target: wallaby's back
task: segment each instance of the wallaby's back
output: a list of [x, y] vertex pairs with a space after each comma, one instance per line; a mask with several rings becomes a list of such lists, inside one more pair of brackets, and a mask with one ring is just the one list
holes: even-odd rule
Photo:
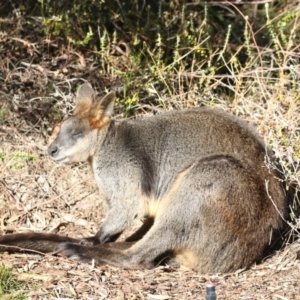
[[145, 189], [144, 193], [151, 193], [157, 197], [164, 194], [174, 178], [182, 171], [201, 159], [216, 155], [230, 156], [241, 162], [248, 168], [253, 168], [253, 172], [266, 179], [273, 176], [268, 175], [270, 171], [266, 167], [264, 163], [266, 146], [248, 125], [237, 118], [225, 112], [216, 109], [206, 108], [198, 108], [166, 113], [159, 115], [135, 119], [130, 121], [126, 120], [113, 122], [107, 136], [107, 144], [118, 145], [113, 151], [104, 144], [98, 155], [100, 161], [117, 160], [121, 163], [123, 155], [125, 160], [130, 156], [138, 164], [143, 167], [143, 173]]

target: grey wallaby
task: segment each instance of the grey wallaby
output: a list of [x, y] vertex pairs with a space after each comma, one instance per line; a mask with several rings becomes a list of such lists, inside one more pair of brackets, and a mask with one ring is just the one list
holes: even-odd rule
[[[113, 91], [100, 100], [89, 84], [83, 84], [77, 94], [74, 114], [63, 122], [55, 139], [48, 148], [48, 153], [54, 161], [65, 163], [88, 161], [92, 167], [99, 190], [107, 205], [107, 215], [96, 236], [80, 240], [53, 234], [29, 233], [0, 236], [0, 250], [13, 251], [24, 249], [48, 252], [57, 251], [64, 255], [84, 261], [94, 260], [97, 265], [107, 264], [127, 268], [151, 268], [161, 263], [174, 264], [182, 264], [203, 273], [220, 272], [228, 272], [247, 267], [261, 259], [278, 231], [283, 227], [286, 214], [285, 191], [273, 170], [266, 166], [265, 159], [273, 161], [263, 142], [245, 122], [223, 111], [210, 108], [198, 108], [176, 111], [133, 119], [115, 120], [111, 118], [115, 96]], [[114, 242], [118, 237], [136, 218], [145, 219], [142, 227], [124, 242]]]

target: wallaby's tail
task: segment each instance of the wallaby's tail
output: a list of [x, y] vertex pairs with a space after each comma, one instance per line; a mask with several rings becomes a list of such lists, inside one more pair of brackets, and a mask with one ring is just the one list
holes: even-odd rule
[[8, 235], [0, 236], [0, 253], [5, 251], [10, 252], [39, 252], [46, 253], [53, 252], [57, 251], [60, 245], [66, 242], [76, 243], [80, 243], [81, 240], [49, 233], [43, 233], [27, 232], [29, 233], [12, 234]]

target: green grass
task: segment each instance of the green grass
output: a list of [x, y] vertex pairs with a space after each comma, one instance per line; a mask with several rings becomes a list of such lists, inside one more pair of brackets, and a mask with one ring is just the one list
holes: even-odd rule
[[23, 168], [25, 167], [27, 163], [33, 162], [38, 157], [35, 155], [30, 153], [24, 152], [10, 152], [8, 153], [0, 152], [0, 160], [2, 160], [6, 165], [7, 166], [14, 170], [18, 170]]
[[10, 113], [11, 112], [7, 109], [3, 108], [4, 109], [0, 109], [0, 121], [3, 120], [7, 119], [6, 118]]
[[24, 285], [25, 284], [20, 281], [18, 281], [14, 275], [13, 276], [12, 270], [0, 265], [0, 299], [5, 300], [24, 300], [28, 299], [26, 295], [22, 293], [22, 289]]

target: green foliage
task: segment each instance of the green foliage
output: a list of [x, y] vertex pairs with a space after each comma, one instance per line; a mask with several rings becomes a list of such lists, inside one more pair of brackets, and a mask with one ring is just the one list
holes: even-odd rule
[[[24, 8], [31, 7], [27, 14], [43, 16], [43, 28], [50, 40], [59, 36], [61, 40], [66, 40], [74, 47], [83, 52], [89, 49], [97, 53], [102, 74], [112, 78], [121, 77], [124, 83], [124, 97], [135, 97], [136, 92], [139, 98], [151, 97], [155, 96], [149, 90], [156, 91], [155, 95], [162, 93], [170, 97], [180, 90], [196, 89], [202, 93], [208, 88], [225, 93], [232, 100], [237, 96], [233, 85], [238, 84], [238, 88], [245, 86], [241, 80], [237, 83], [235, 79], [230, 81], [231, 89], [223, 80], [216, 83], [213, 76], [238, 74], [247, 70], [254, 70], [256, 66], [279, 68], [289, 62], [288, 52], [294, 50], [300, 42], [299, 12], [293, 10], [293, 1], [289, 0], [284, 2], [289, 9], [284, 10], [280, 2], [257, 6], [256, 11], [253, 5], [236, 6], [232, 5], [211, 5], [209, 1], [168, 1], [158, 0], [110, 1], [106, 0], [98, 1], [61, 1], [39, 0], [33, 8], [24, 0]], [[262, 52], [263, 47], [275, 52], [276, 57]], [[281, 76], [280, 72], [272, 71], [271, 76], [277, 78]], [[151, 78], [152, 84], [148, 86], [146, 78]], [[183, 74], [178, 85], [178, 74]], [[139, 78], [138, 91], [136, 82]]]
[[23, 283], [17, 280], [13, 274], [11, 269], [5, 268], [6, 267], [0, 265], [0, 298], [4, 300], [24, 300], [28, 298], [23, 294], [19, 292], [22, 289]]
[[[290, 50], [296, 45], [299, 34], [298, 12], [285, 12], [280, 15], [275, 13], [282, 8], [269, 4], [259, 6], [255, 23], [253, 17], [252, 6], [245, 6], [244, 12], [231, 6], [226, 10], [221, 6], [211, 5], [202, 1], [155, 1], [151, 0], [143, 1], [78, 1], [59, 3], [48, 0], [40, 0], [40, 7], [35, 9], [44, 16], [44, 28], [47, 34], [63, 37], [76, 47], [87, 47], [98, 52], [103, 74], [108, 74], [112, 76], [122, 76], [126, 86], [124, 96], [134, 96], [135, 78], [140, 76], [155, 78], [154, 88], [159, 90], [166, 89], [169, 95], [173, 95], [177, 87], [169, 82], [175, 72], [198, 74], [193, 79], [187, 78], [186, 89], [195, 84], [199, 84], [199, 90], [212, 85], [211, 77], [217, 74], [237, 74], [255, 65], [258, 61], [266, 66], [270, 64], [277, 65], [282, 63], [286, 58], [282, 49]], [[276, 54], [275, 62], [270, 56], [261, 57], [260, 48], [271, 44]], [[199, 72], [206, 75], [200, 79]], [[252, 23], [257, 24], [256, 28], [252, 27]], [[227, 95], [235, 95], [227, 91]], [[132, 79], [131, 83], [128, 78]]]
[[5, 108], [1, 109], [0, 110], [0, 121], [6, 119], [6, 117], [10, 114], [10, 110]]
[[49, 117], [52, 121], [59, 122], [61, 119], [62, 118], [60, 109], [58, 105], [56, 104], [54, 104], [51, 108], [49, 115]]
[[36, 155], [31, 154], [26, 152], [11, 152], [7, 154], [5, 153], [0, 152], [0, 158], [4, 163], [5, 161], [6, 165], [15, 170], [18, 170], [23, 168], [28, 163], [32, 162], [36, 159]]

